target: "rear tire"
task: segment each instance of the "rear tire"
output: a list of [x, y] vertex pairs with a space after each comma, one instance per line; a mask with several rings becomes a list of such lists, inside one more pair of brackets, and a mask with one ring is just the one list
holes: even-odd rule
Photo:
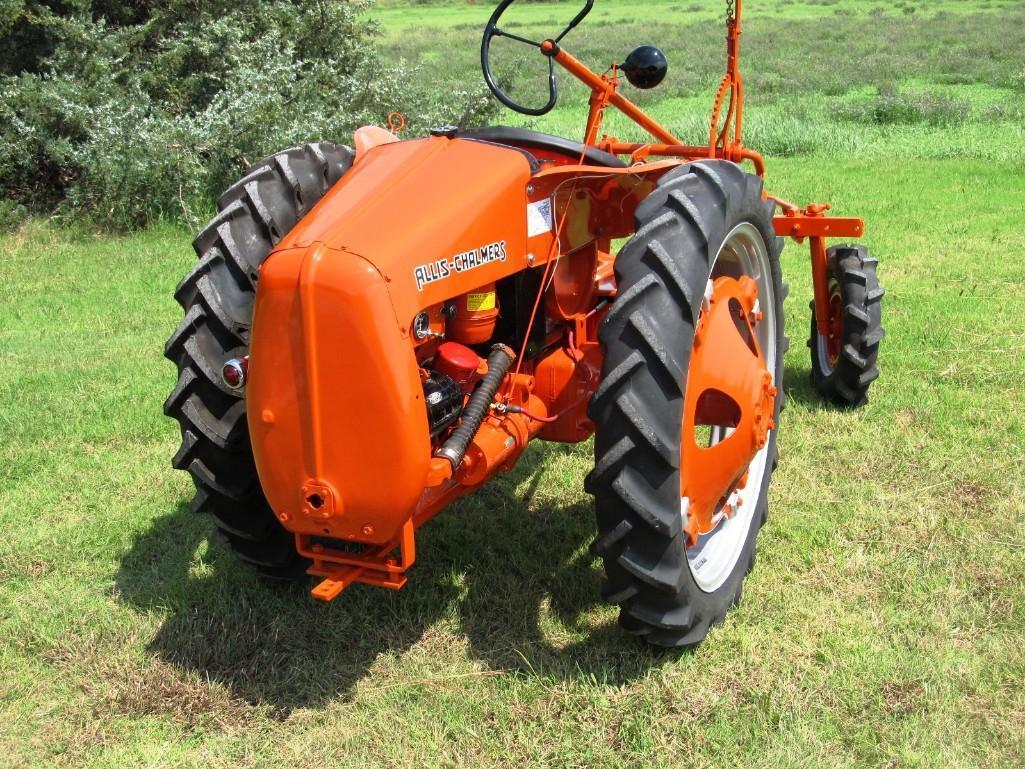
[[602, 597], [621, 608], [620, 625], [653, 645], [688, 646], [702, 642], [711, 626], [722, 621], [727, 610], [740, 599], [742, 582], [754, 563], [755, 537], [766, 516], [767, 487], [776, 462], [776, 430], [769, 432], [760, 481], [745, 491], [758, 497], [749, 501], [748, 527], [715, 585], [700, 585], [689, 559], [681, 502], [680, 468], [683, 406], [695, 329], [705, 291], [726, 239], [741, 227], [763, 242], [770, 298], [759, 293], [759, 301], [772, 304], [772, 327], [766, 331], [774, 349], [774, 421], [778, 421], [782, 401], [783, 321], [782, 304], [785, 294], [778, 258], [782, 245], [772, 228], [773, 203], [762, 199], [762, 180], [727, 161], [705, 161], [686, 164], [666, 174], [636, 212], [636, 234], [617, 256], [615, 269], [619, 293], [598, 334], [605, 353], [601, 381], [588, 412], [596, 426], [594, 471], [588, 476], [587, 489], [594, 495], [598, 534], [591, 551], [603, 558], [607, 580]]
[[200, 260], [176, 287], [175, 296], [186, 315], [165, 345], [165, 355], [178, 366], [178, 382], [164, 405], [164, 413], [180, 422], [182, 444], [171, 462], [175, 468], [188, 471], [197, 489], [189, 508], [210, 514], [224, 540], [240, 559], [253, 565], [263, 575], [275, 578], [301, 577], [307, 564], [295, 551], [293, 536], [280, 525], [264, 496], [256, 472], [247, 425], [244, 392], [232, 390], [221, 380], [221, 368], [228, 359], [248, 354], [250, 327], [259, 268], [275, 246], [322, 197], [352, 164], [353, 154], [349, 148], [327, 142], [288, 149], [253, 165], [218, 201], [219, 214], [196, 236], [193, 245]]

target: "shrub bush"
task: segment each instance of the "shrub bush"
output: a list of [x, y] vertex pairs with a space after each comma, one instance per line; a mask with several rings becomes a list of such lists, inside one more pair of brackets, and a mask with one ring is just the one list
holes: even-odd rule
[[835, 111], [839, 117], [855, 122], [879, 125], [909, 125], [922, 123], [934, 126], [949, 126], [964, 122], [971, 114], [971, 105], [967, 100], [932, 92], [902, 92], [884, 90], [874, 97], [846, 104], [836, 104]]
[[354, 128], [365, 123], [384, 124], [392, 109], [404, 112], [409, 132], [420, 133], [439, 123], [480, 123], [487, 119], [493, 104], [484, 90], [439, 93], [413, 88], [418, 73], [402, 63], [384, 64], [373, 49], [376, 27], [365, 15], [369, 0], [209, 0], [201, 4], [185, 0], [129, 2], [122, 0], [8, 0], [0, 4], [0, 36], [11, 43], [0, 57], [0, 196], [9, 207], [82, 216], [122, 229], [180, 216], [194, 224], [212, 209], [213, 201], [253, 160], [287, 146], [321, 138], [345, 142]]

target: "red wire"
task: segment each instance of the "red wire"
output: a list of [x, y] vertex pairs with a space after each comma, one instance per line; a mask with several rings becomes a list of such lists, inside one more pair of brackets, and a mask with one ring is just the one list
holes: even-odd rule
[[[553, 259], [553, 255], [559, 246], [560, 239], [570, 208], [568, 204], [563, 212], [555, 232], [553, 238], [539, 288], [526, 328], [525, 335], [517, 361], [513, 377], [508, 379], [508, 386], [511, 387], [513, 379], [520, 374], [526, 350], [542, 297], [543, 297], [550, 270], [554, 268], [556, 260]], [[569, 199], [572, 201], [579, 177], [575, 177], [570, 191]], [[582, 165], [586, 156], [587, 146], [585, 143], [577, 164]]]
[[519, 413], [534, 421], [545, 423], [553, 423], [557, 421], [562, 414], [551, 417], [543, 417], [535, 414], [522, 407], [518, 407], [518, 412], [513, 413]]
[[[513, 407], [517, 410], [512, 413], [520, 413], [532, 420], [548, 424], [556, 422], [567, 414], [576, 409], [590, 395], [589, 388], [593, 377], [588, 367], [588, 377], [585, 387], [584, 394], [571, 404], [553, 416], [543, 417], [537, 415], [522, 407]], [[568, 345], [574, 361], [574, 376], [579, 368], [582, 356], [575, 344], [574, 332], [570, 328], [567, 333], [568, 337]]]

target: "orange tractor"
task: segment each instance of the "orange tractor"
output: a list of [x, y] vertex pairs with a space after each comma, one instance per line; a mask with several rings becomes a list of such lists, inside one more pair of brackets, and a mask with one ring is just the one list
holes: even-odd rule
[[[739, 597], [766, 514], [769, 480], [777, 462], [776, 430], [783, 405], [784, 297], [779, 257], [784, 237], [810, 244], [814, 298], [810, 340], [813, 384], [829, 401], [860, 406], [874, 377], [882, 332], [876, 262], [861, 245], [824, 246], [828, 237], [861, 237], [862, 220], [827, 216], [825, 204], [799, 208], [764, 192], [762, 157], [742, 144], [743, 84], [738, 68], [742, 2], [727, 7], [727, 71], [714, 101], [707, 144], [686, 145], [622, 95], [621, 76], [637, 89], [658, 86], [667, 71], [663, 52], [645, 45], [598, 75], [567, 52], [562, 40], [592, 9], [590, 0], [558, 37], [534, 42], [498, 26], [512, 0], [502, 0], [486, 26], [482, 47], [483, 77], [502, 104], [527, 115], [542, 115], [557, 104], [557, 66], [588, 86], [592, 96], [582, 143], [520, 128], [438, 128], [425, 138], [401, 140], [391, 131], [369, 125], [356, 131], [352, 148], [323, 142], [285, 150], [257, 164], [219, 199], [220, 212], [194, 241], [199, 261], [175, 290], [186, 316], [165, 346], [180, 375], [164, 409], [181, 424], [182, 443], [172, 462], [195, 481], [194, 509], [208, 512], [236, 555], [270, 577], [318, 576], [313, 596], [328, 602], [354, 582], [401, 589], [415, 560], [416, 531], [451, 502], [513, 467], [531, 438], [577, 443], [594, 436], [595, 466], [585, 485], [594, 498], [598, 533], [591, 550], [605, 561], [604, 599], [621, 607], [621, 625], [653, 644], [676, 646], [698, 643]], [[538, 109], [515, 103], [491, 74], [491, 42], [498, 36], [529, 45], [548, 61], [548, 102]], [[601, 132], [605, 110], [615, 107], [652, 137], [646, 142], [623, 142]]]

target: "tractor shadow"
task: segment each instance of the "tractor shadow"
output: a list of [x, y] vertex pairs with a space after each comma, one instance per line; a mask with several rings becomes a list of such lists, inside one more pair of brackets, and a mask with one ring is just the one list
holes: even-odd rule
[[[643, 675], [676, 655], [653, 651], [617, 627], [615, 609], [600, 605], [601, 568], [585, 547], [595, 533], [590, 499], [580, 494], [571, 505], [553, 506], [543, 501], [553, 495], [539, 490], [561, 473], [558, 458], [575, 450], [569, 446], [532, 444], [515, 470], [466, 499], [457, 502], [422, 529], [418, 536], [418, 559], [406, 588], [397, 592], [357, 585], [329, 605], [309, 598], [310, 582], [282, 585], [262, 582], [211, 537], [212, 526], [205, 516], [190, 513], [183, 502], [140, 534], [120, 564], [116, 585], [123, 600], [138, 609], [167, 615], [148, 648], [157, 657], [227, 686], [233, 695], [254, 705], [266, 705], [283, 717], [296, 708], [321, 706], [336, 698], [348, 698], [368, 673], [419, 644], [427, 660], [425, 678], [430, 678], [430, 659], [470, 655], [490, 668], [535, 677], [588, 680], [615, 686]], [[440, 623], [450, 632], [435, 634], [429, 631]]]
[[831, 408], [814, 389], [811, 383], [811, 368], [806, 364], [800, 367], [784, 362], [784, 389], [789, 403], [800, 404], [803, 408], [813, 411], [827, 410]]

